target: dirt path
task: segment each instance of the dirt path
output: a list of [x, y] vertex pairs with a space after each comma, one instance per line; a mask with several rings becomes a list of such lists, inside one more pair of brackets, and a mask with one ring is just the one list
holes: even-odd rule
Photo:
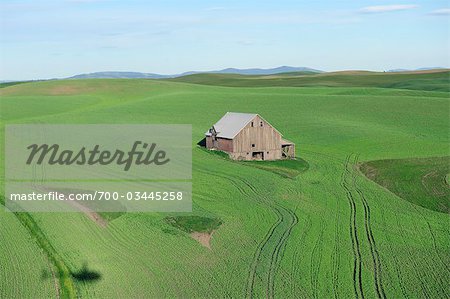
[[107, 227], [108, 223], [108, 221], [103, 218], [100, 214], [81, 204], [77, 202], [73, 201], [68, 201], [68, 203], [76, 208], [85, 214], [92, 220], [101, 227], [103, 228]]
[[68, 193], [64, 190], [59, 190], [55, 188], [47, 188], [36, 186], [35, 187], [36, 189], [45, 192], [57, 192], [64, 195], [66, 200], [65, 202], [78, 210], [82, 212], [101, 227], [104, 228], [108, 225], [108, 221], [102, 217], [99, 213], [94, 211], [88, 207], [84, 205], [79, 202], [72, 200], [67, 199]]
[[46, 254], [46, 258], [51, 276], [55, 289], [56, 294], [56, 298], [59, 299], [61, 298], [61, 292], [58, 278], [57, 277], [55, 272], [55, 268], [51, 261], [50, 260]]

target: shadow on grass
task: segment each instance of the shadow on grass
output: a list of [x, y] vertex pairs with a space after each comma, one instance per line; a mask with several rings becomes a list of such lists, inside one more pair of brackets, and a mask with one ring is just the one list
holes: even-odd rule
[[206, 137], [204, 138], [198, 142], [197, 143], [198, 146], [206, 148]]
[[264, 170], [274, 173], [281, 176], [285, 178], [294, 179], [300, 174], [308, 170], [309, 168], [309, 163], [305, 160], [299, 157], [292, 159], [271, 160], [259, 161], [252, 160], [246, 161], [236, 160], [232, 160], [226, 152], [215, 150], [210, 150], [200, 145], [203, 140], [198, 143], [199, 149], [209, 154], [214, 155], [231, 162]]
[[86, 282], [92, 282], [100, 280], [102, 276], [100, 272], [91, 270], [88, 267], [87, 263], [84, 263], [83, 268], [82, 266], [81, 270], [75, 272], [71, 272], [72, 277], [77, 281]]
[[210, 233], [215, 230], [218, 229], [223, 222], [219, 218], [214, 218], [198, 216], [169, 216], [165, 218], [166, 222], [172, 226], [188, 233], [198, 232], [205, 233]]
[[[70, 276], [75, 280], [81, 282], [92, 282], [100, 280], [102, 277], [101, 273], [97, 271], [89, 270], [87, 263], [84, 263], [82, 268], [78, 271], [72, 272], [70, 272]], [[58, 275], [57, 273], [53, 273], [47, 269], [43, 269], [41, 273], [41, 280], [53, 279]]]

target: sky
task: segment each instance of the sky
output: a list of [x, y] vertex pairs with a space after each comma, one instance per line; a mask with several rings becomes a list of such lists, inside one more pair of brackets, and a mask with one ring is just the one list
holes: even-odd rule
[[191, 71], [217, 70], [230, 67], [245, 68], [269, 68], [284, 65], [309, 67], [326, 71], [361, 69], [378, 71], [401, 68], [410, 69], [425, 67], [450, 67], [450, 4], [449, 0], [374, 1], [356, 0], [352, 1], [340, 0], [307, 1], [301, 0], [207, 0], [167, 0], [163, 1], [139, 0], [42, 0], [0, 0], [0, 80], [18, 80], [60, 78], [83, 73], [102, 71], [130, 71], [169, 74]]

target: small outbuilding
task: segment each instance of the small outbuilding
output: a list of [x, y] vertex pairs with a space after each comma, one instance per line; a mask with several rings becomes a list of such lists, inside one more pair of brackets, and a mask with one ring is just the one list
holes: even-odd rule
[[206, 137], [206, 148], [213, 150], [218, 150], [227, 152], [232, 159], [239, 160], [269, 160], [290, 159], [295, 158], [295, 145], [294, 143], [282, 138], [282, 134], [258, 114], [228, 112], [205, 133]]

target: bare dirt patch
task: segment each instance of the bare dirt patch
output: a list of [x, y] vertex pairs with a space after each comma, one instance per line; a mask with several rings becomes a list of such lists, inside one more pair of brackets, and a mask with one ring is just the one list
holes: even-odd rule
[[48, 90], [48, 94], [51, 95], [73, 95], [77, 94], [86, 93], [94, 90], [93, 88], [85, 87], [85, 86], [65, 85], [61, 85], [59, 86], [55, 86], [49, 89]]
[[88, 94], [96, 92], [100, 89], [108, 88], [104, 85], [100, 84], [95, 85], [89, 84], [85, 82], [77, 82], [57, 82], [60, 84], [52, 84], [44, 82], [38, 85], [36, 83], [32, 83], [20, 84], [0, 89], [0, 95], [4, 96], [11, 95], [32, 95], [34, 96], [43, 95], [57, 96], [72, 95]]
[[211, 250], [211, 247], [210, 242], [214, 231], [210, 233], [202, 232], [192, 232], [190, 235], [191, 237], [197, 241], [203, 246]]

